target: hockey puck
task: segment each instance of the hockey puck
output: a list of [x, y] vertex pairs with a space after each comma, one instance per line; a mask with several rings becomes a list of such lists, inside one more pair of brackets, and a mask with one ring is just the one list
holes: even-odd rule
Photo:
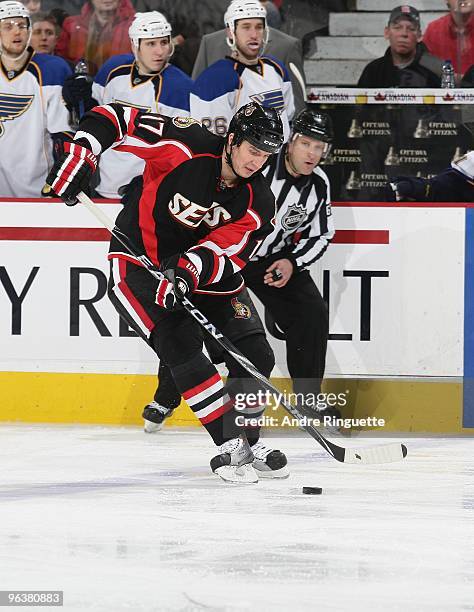
[[304, 486], [302, 489], [303, 494], [314, 495], [322, 494], [322, 488], [318, 487], [312, 487]]
[[271, 274], [272, 274], [272, 281], [276, 281], [281, 280], [282, 276], [283, 276], [280, 270], [278, 269], [274, 269]]

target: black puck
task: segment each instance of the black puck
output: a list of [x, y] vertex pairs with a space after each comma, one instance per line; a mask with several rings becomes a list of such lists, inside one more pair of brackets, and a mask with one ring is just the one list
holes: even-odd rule
[[302, 489], [303, 494], [314, 495], [322, 494], [322, 488], [318, 487], [312, 487], [304, 486]]
[[271, 274], [272, 274], [272, 281], [277, 281], [281, 279], [283, 275], [279, 269], [274, 269]]

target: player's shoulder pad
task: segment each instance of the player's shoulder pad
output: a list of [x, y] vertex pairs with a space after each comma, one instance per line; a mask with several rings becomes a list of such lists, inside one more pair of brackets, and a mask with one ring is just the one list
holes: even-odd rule
[[237, 64], [230, 59], [221, 59], [211, 65], [201, 73], [194, 83], [192, 93], [202, 100], [207, 101], [211, 101], [229, 92], [233, 91], [239, 87], [239, 77], [235, 67]]
[[275, 215], [275, 198], [273, 193], [263, 174], [258, 173], [247, 183], [253, 192], [252, 208], [259, 216], [263, 225], [271, 221]]
[[63, 86], [64, 80], [72, 74], [72, 70], [68, 64], [63, 58], [43, 53], [34, 53], [29, 63], [28, 70], [30, 72], [37, 78], [42, 86], [52, 86], [54, 85]]
[[120, 54], [110, 58], [102, 65], [94, 79], [95, 82], [104, 87], [105, 87], [110, 80], [114, 77], [129, 73], [135, 57], [131, 54]]
[[191, 78], [179, 68], [171, 64], [162, 72], [163, 84], [162, 93], [159, 101], [171, 107], [189, 111], [189, 99], [190, 93], [193, 87], [193, 82]]
[[163, 136], [169, 139], [173, 139], [183, 143], [192, 150], [194, 154], [208, 154], [214, 156], [220, 156], [222, 151], [223, 144], [223, 138], [214, 134], [208, 130], [198, 121], [190, 117], [183, 117], [177, 116], [169, 119], [166, 126]]
[[272, 66], [276, 72], [280, 74], [284, 82], [285, 81], [290, 81], [289, 73], [284, 63], [275, 57], [270, 55], [265, 55], [260, 58], [263, 63]]

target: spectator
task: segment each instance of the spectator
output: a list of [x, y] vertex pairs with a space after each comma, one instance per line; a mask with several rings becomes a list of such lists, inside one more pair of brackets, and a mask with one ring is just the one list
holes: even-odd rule
[[428, 25], [422, 40], [430, 52], [441, 60], [450, 59], [457, 74], [464, 74], [474, 62], [474, 17], [473, 12], [474, 6], [471, 0], [447, 0], [449, 14], [437, 19]]
[[60, 30], [55, 18], [51, 14], [47, 14], [43, 12], [38, 12], [31, 17], [32, 30], [31, 45], [37, 53], [46, 53], [52, 55], [54, 55], [57, 42]]
[[76, 62], [83, 58], [89, 63], [91, 73], [95, 74], [100, 66], [113, 55], [131, 52], [128, 31], [134, 16], [135, 12], [130, 0], [88, 0], [79, 15], [66, 18], [63, 23], [63, 29], [57, 45], [57, 53], [66, 59]]
[[[146, 13], [137, 13], [129, 31], [132, 44], [133, 55], [123, 55], [115, 56], [107, 61], [96, 76], [93, 88], [93, 95], [100, 105], [119, 101], [142, 109], [168, 116], [189, 116], [189, 97], [193, 81], [177, 67], [169, 65], [168, 61], [173, 52], [173, 45], [171, 41], [171, 25], [161, 13], [154, 11]], [[100, 180], [96, 190], [100, 195], [107, 198], [119, 198], [119, 188], [127, 178], [126, 184], [136, 176], [143, 174], [144, 161], [127, 152], [119, 152], [111, 149], [104, 152], [99, 162]]]
[[401, 87], [405, 88], [422, 87], [440, 87], [441, 62], [429, 54], [421, 41], [420, 19], [418, 10], [410, 6], [404, 5], [393, 9], [390, 15], [388, 24], [384, 31], [384, 36], [389, 42], [389, 46], [383, 57], [374, 60], [365, 67], [358, 81], [358, 86], [371, 88], [384, 87]]
[[[304, 72], [302, 50], [301, 42], [297, 39], [269, 26], [268, 31], [268, 38], [264, 50], [267, 55], [275, 57], [286, 66], [294, 65], [304, 81]], [[204, 35], [201, 42], [192, 73], [192, 78], [196, 79], [204, 70], [217, 61], [224, 58], [229, 52], [229, 48], [232, 44], [227, 35], [227, 29], [222, 29], [215, 32]], [[304, 93], [298, 80], [292, 71], [290, 71], [295, 107], [296, 111], [302, 110], [305, 106], [304, 97]]]
[[21, 0], [22, 4], [26, 7], [30, 15], [33, 15], [40, 12], [42, 9], [42, 5], [41, 7], [42, 1], [40, 0]]
[[[31, 32], [31, 25], [28, 11], [21, 2], [6, 1], [0, 3], [0, 42], [2, 47], [0, 78], [0, 90], [2, 94], [0, 133], [0, 197], [39, 197], [43, 185], [52, 161], [53, 141], [58, 142], [65, 138], [63, 132], [69, 130], [68, 115], [61, 96], [61, 88], [65, 78], [71, 70], [63, 59], [43, 54], [38, 54], [28, 45]], [[48, 132], [52, 139], [44, 139]]]
[[190, 108], [191, 116], [201, 121], [210, 130], [219, 135], [225, 135], [232, 117], [239, 108], [252, 101], [256, 101], [265, 107], [272, 107], [279, 111], [283, 122], [285, 141], [289, 135], [289, 123], [294, 113], [294, 99], [289, 76], [286, 67], [276, 59], [262, 55], [268, 31], [266, 25], [266, 12], [264, 6], [257, 0], [234, 0], [226, 11], [225, 18], [232, 50], [231, 55], [212, 64], [196, 79], [190, 98]]

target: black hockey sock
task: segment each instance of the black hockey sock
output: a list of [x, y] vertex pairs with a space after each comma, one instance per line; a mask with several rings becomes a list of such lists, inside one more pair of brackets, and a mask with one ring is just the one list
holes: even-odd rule
[[236, 424], [237, 413], [234, 408], [234, 403], [225, 390], [223, 382], [215, 367], [204, 354], [199, 353], [183, 364], [171, 367], [172, 372], [175, 382], [183, 397], [211, 436], [216, 445], [220, 445], [228, 440], [239, 436], [243, 429]]
[[154, 395], [154, 400], [160, 405], [166, 408], [170, 411], [178, 407], [181, 401], [181, 395], [177, 388], [169, 367], [162, 362], [160, 364], [158, 375], [158, 386]]

